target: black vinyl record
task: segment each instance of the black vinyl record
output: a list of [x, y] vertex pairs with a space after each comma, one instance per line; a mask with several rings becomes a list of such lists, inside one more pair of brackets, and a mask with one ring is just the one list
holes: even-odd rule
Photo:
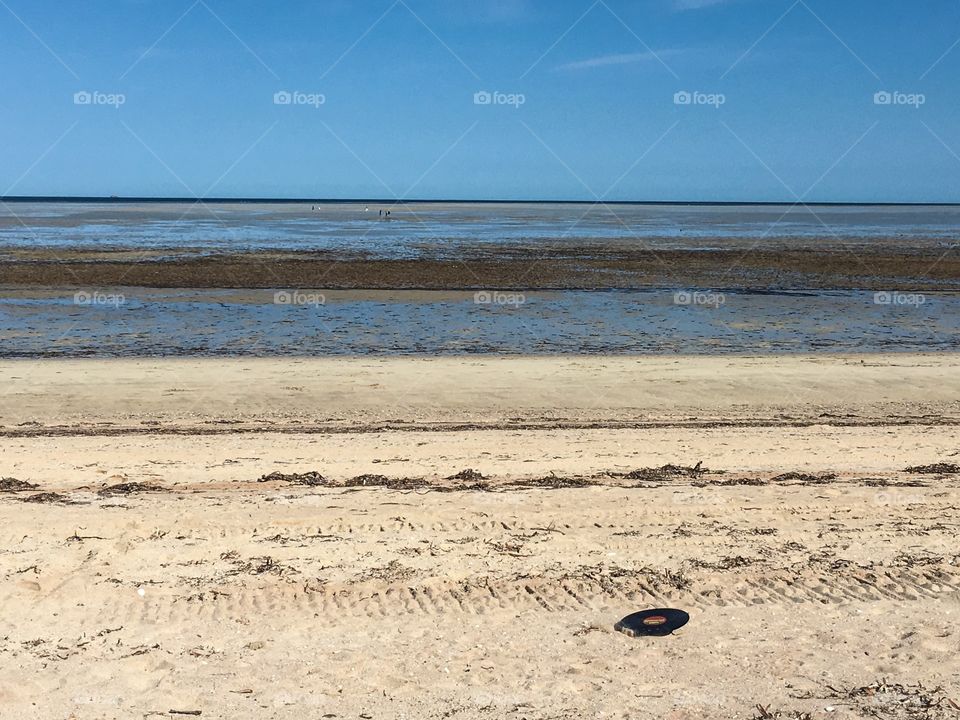
[[689, 620], [689, 615], [684, 611], [676, 609], [651, 609], [630, 614], [615, 624], [614, 629], [632, 637], [645, 636], [667, 636], [677, 629], [685, 625]]

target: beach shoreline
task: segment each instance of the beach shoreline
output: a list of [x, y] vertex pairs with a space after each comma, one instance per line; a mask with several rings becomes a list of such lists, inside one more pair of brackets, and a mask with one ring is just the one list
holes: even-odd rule
[[948, 353], [905, 353], [901, 354], [753, 356], [592, 356], [237, 358], [0, 359], [0, 434], [80, 433], [285, 431], [350, 432], [391, 428], [428, 430], [456, 426], [471, 428], [574, 428], [746, 425], [845, 425], [952, 424], [960, 419], [960, 356]]

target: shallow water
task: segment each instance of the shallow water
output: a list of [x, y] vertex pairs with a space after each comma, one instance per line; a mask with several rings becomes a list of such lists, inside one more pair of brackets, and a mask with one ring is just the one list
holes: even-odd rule
[[732, 293], [677, 296], [673, 291], [580, 291], [480, 296], [465, 292], [377, 293], [345, 291], [323, 295], [306, 293], [286, 298], [300, 304], [277, 304], [272, 291], [158, 291], [122, 289], [76, 300], [73, 294], [36, 292], [0, 299], [0, 356], [217, 356], [418, 354], [429, 355], [488, 353], [513, 354], [551, 353], [586, 354], [713, 354], [837, 352], [960, 351], [960, 294], [932, 293], [921, 296], [878, 296], [869, 292], [784, 293], [774, 294]]
[[392, 208], [389, 221], [379, 217], [388, 204], [341, 203], [311, 204], [253, 203], [108, 203], [16, 202], [0, 204], [0, 258], [4, 248], [77, 250], [144, 249], [217, 253], [259, 250], [332, 250], [386, 258], [453, 257], [468, 250], [494, 252], [511, 248], [600, 250], [620, 247], [663, 249], [767, 249], [893, 247], [904, 250], [947, 249], [960, 234], [960, 207], [946, 206], [720, 206], [458, 203], [416, 203]]
[[[0, 301], [0, 356], [280, 355], [515, 353], [745, 353], [956, 350], [960, 344], [960, 295], [930, 292], [919, 303], [906, 297], [885, 304], [869, 292], [759, 293], [726, 292], [722, 303], [705, 296], [688, 304], [676, 303], [673, 291], [529, 292], [520, 303], [502, 298], [478, 305], [472, 293], [329, 293], [323, 304], [277, 304], [269, 291], [157, 291], [127, 289], [121, 302], [105, 297], [77, 305], [72, 294], [10, 289]], [[0, 261], [8, 250], [151, 250], [174, 256], [198, 253], [328, 250], [379, 258], [461, 258], [478, 253], [501, 257], [519, 249], [555, 254], [576, 249], [580, 255], [620, 249], [843, 249], [855, 253], [858, 248], [941, 253], [954, 246], [960, 227], [960, 206], [833, 206], [827, 207], [420, 203], [393, 207], [390, 221], [379, 217], [386, 205], [355, 203], [222, 203], [207, 205], [184, 203], [0, 203]]]

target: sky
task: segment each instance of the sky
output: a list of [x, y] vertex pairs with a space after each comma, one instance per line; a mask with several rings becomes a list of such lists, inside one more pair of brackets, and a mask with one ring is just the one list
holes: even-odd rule
[[530, 199], [634, 201], [960, 202], [960, 3], [955, 0], [325, 0], [84, 0], [0, 0], [0, 133], [0, 195], [355, 198]]

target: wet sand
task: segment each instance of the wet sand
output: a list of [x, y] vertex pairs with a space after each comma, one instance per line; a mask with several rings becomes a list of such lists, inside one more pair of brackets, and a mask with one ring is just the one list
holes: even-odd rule
[[626, 289], [679, 287], [767, 290], [812, 289], [845, 289], [923, 291], [960, 289], [960, 250], [955, 246], [906, 252], [884, 248], [841, 247], [820, 251], [775, 251], [746, 248], [734, 250], [649, 250], [639, 241], [631, 246], [608, 243], [603, 249], [527, 248], [467, 249], [454, 258], [383, 259], [364, 257], [360, 254], [328, 251], [292, 253], [250, 252], [195, 256], [152, 249], [141, 252], [61, 250], [3, 251], [9, 260], [0, 265], [0, 287], [44, 286], [49, 287], [256, 288], [393, 289]]
[[[904, 708], [937, 703], [916, 717], [951, 718], [960, 699], [960, 555], [960, 473], [960, 359], [944, 355], [863, 356], [835, 358], [613, 358], [0, 361], [0, 477], [19, 479], [0, 493], [0, 604], [25, 610], [0, 619], [0, 715], [7, 717], [169, 717], [171, 709], [216, 718], [392, 717], [525, 718], [634, 717], [753, 718], [759, 704], [773, 712], [808, 711], [813, 718], [904, 717]], [[613, 623], [631, 611], [656, 606], [686, 609], [691, 622], [671, 637], [632, 639], [613, 631]]]

